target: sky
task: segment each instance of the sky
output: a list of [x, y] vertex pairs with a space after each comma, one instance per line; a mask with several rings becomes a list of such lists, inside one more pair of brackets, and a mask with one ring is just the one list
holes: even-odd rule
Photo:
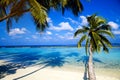
[[113, 32], [115, 36], [114, 39], [110, 38], [108, 39], [113, 43], [120, 43], [120, 6], [120, 0], [91, 0], [90, 2], [86, 0], [81, 0], [81, 1], [83, 5], [84, 9], [77, 17], [73, 15], [71, 11], [65, 11], [65, 13], [63, 16], [62, 13], [59, 11], [51, 10], [48, 15], [47, 21], [49, 25], [49, 29], [48, 27], [44, 32], [40, 33], [36, 30], [36, 27], [32, 18], [30, 15], [30, 13], [26, 13], [22, 18], [21, 17], [18, 23], [15, 23], [13, 20], [13, 24], [11, 29], [9, 33], [7, 33], [6, 28], [6, 21], [0, 22], [0, 44], [1, 46], [14, 45], [72, 45], [77, 44], [78, 40], [80, 39], [81, 35], [75, 38], [73, 36], [76, 30], [82, 28], [83, 25], [87, 25], [88, 23], [86, 19], [86, 15], [87, 16], [91, 15], [95, 13], [99, 16], [100, 16], [104, 17], [107, 21], [108, 24], [112, 26], [112, 32]]

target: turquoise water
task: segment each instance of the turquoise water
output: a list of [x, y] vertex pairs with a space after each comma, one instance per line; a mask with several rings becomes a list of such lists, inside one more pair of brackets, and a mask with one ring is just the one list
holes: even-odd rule
[[[19, 64], [21, 66], [27, 66], [38, 65], [42, 65], [54, 67], [61, 67], [65, 64], [79, 66], [84, 66], [84, 64], [88, 59], [88, 58], [85, 54], [85, 52], [84, 47], [79, 49], [75, 47], [41, 47], [39, 48], [0, 48], [0, 60], [4, 60], [13, 64]], [[102, 68], [111, 68], [120, 69], [120, 47], [115, 47], [111, 49], [110, 48], [109, 54], [107, 54], [103, 52], [99, 53], [100, 54], [95, 53], [94, 56], [93, 60], [94, 62], [95, 67]]]

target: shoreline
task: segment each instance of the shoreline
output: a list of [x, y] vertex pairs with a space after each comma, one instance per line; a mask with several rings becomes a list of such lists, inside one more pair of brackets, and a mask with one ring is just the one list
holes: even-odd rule
[[[5, 80], [31, 80], [29, 79], [34, 80], [49, 80], [47, 79], [52, 80], [83, 80], [84, 72], [84, 67], [80, 67], [71, 65], [67, 65], [65, 64], [64, 66], [60, 67], [49, 67], [41, 68], [45, 65], [35, 66], [27, 67], [23, 69], [22, 67], [22, 69], [18, 69], [15, 74], [8, 75], [5, 77], [1, 79]], [[120, 69], [119, 71], [114, 69], [107, 69], [99, 68], [95, 68], [95, 71], [97, 80], [119, 80], [120, 78], [119, 73], [120, 75]]]

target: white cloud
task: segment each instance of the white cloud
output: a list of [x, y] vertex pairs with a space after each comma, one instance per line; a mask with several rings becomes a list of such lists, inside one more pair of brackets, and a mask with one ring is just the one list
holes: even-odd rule
[[26, 28], [20, 28], [22, 29], [18, 28], [14, 28], [16, 29], [11, 29], [10, 33], [8, 34], [11, 36], [19, 34], [25, 34], [27, 32]]
[[80, 24], [78, 22], [68, 17], [69, 18], [64, 18], [66, 19], [73, 23], [74, 24]]
[[82, 19], [81, 25], [88, 25], [88, 22], [86, 17], [84, 16], [80, 16], [81, 21]]
[[52, 35], [52, 32], [48, 31], [45, 32], [47, 33], [45, 34]]
[[58, 38], [66, 40], [70, 40], [74, 38], [73, 37], [74, 34], [70, 32], [68, 32], [64, 35], [62, 35], [56, 34], [56, 35]]
[[60, 27], [51, 26], [51, 28], [49, 29], [59, 31], [63, 30], [67, 30], [72, 31], [74, 30], [68, 22], [61, 22], [58, 26]]
[[116, 23], [111, 21], [107, 23], [114, 29], [118, 29], [119, 27], [120, 26]]
[[48, 23], [52, 23], [51, 17], [50, 19], [48, 16], [47, 21]]
[[73, 31], [74, 30], [70, 25], [68, 22], [62, 22], [58, 25], [62, 28], [59, 29], [64, 30], [68, 30]]
[[76, 29], [76, 30], [81, 29], [82, 29], [82, 26], [79, 25]]
[[[74, 30], [69, 23], [70, 22], [62, 22], [57, 25], [59, 26], [54, 26], [52, 21], [51, 18], [47, 18], [47, 22], [49, 23], [50, 28], [48, 29], [53, 30], [59, 31], [63, 30], [67, 30], [72, 31]], [[73, 21], [70, 17], [69, 20], [70, 20], [74, 23], [76, 22], [74, 21]], [[52, 33], [48, 32], [46, 33], [50, 34]]]
[[113, 31], [113, 34], [120, 34], [120, 30], [115, 30], [117, 31]]

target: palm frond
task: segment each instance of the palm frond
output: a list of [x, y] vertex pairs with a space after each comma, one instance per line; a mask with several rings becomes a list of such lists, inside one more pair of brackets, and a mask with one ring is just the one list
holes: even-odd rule
[[8, 18], [6, 21], [7, 24], [6, 29], [9, 34], [10, 31], [11, 26], [12, 28], [12, 18]]
[[6, 9], [4, 7], [0, 6], [0, 18], [7, 15], [6, 13]]
[[51, 0], [50, 3], [51, 6], [58, 10], [58, 9], [62, 9], [62, 13], [64, 14], [64, 12], [67, 8], [68, 11], [68, 9], [72, 11], [72, 13], [76, 16], [78, 16], [79, 12], [83, 11], [83, 6], [81, 2], [79, 1], [81, 0]]
[[83, 26], [83, 29], [88, 30], [90, 30], [90, 28], [86, 26]]
[[83, 6], [81, 2], [79, 1], [81, 0], [67, 0], [67, 5], [64, 7], [67, 8], [71, 9], [74, 15], [78, 16], [79, 12], [83, 11]]
[[[82, 27], [84, 28], [82, 29], [77, 30], [74, 34], [75, 38], [78, 34], [85, 33], [87, 35], [88, 35], [89, 38], [86, 38], [86, 42], [85, 49], [87, 54], [89, 45], [92, 45], [92, 47], [91, 51], [94, 52], [98, 52], [98, 54], [101, 50], [101, 47], [103, 47], [103, 51], [108, 52], [109, 52], [108, 47], [110, 47], [111, 49], [112, 46], [110, 42], [106, 37], [106, 35], [112, 37], [114, 37], [113, 32], [112, 34], [111, 29], [110, 24], [109, 26], [106, 22], [106, 20], [99, 16], [96, 16], [96, 14], [91, 15], [93, 16], [88, 16], [87, 19], [88, 23], [88, 27], [84, 26], [86, 27]], [[80, 44], [77, 46], [81, 46], [81, 43], [85, 38], [81, 39], [80, 39], [78, 43]]]
[[99, 53], [101, 50], [101, 43], [102, 42], [98, 41], [97, 52]]
[[105, 36], [101, 35], [98, 35], [101, 37], [101, 41], [105, 43], [107, 44], [105, 45], [107, 45], [111, 48], [112, 48], [112, 44], [110, 42]]
[[95, 27], [95, 20], [96, 14], [91, 15], [93, 16], [89, 16], [88, 15], [87, 20], [91, 29]]
[[43, 6], [49, 11], [51, 7], [50, 3], [52, 2], [49, 2], [53, 0], [37, 0], [38, 3]]
[[78, 43], [78, 47], [81, 47], [81, 43], [87, 38], [87, 35], [83, 35], [80, 39]]
[[114, 36], [112, 32], [108, 30], [98, 30], [97, 32], [98, 34], [102, 34], [107, 35], [113, 38]]
[[[47, 24], [46, 20], [48, 11], [52, 8], [54, 7], [56, 11], [58, 8], [58, 10], [62, 10], [62, 11], [64, 15], [64, 10], [71, 10], [74, 15], [78, 16], [78, 15], [83, 9], [83, 7], [80, 0], [0, 0], [0, 22], [9, 18], [11, 18], [17, 21], [18, 21], [21, 16], [26, 12], [30, 12], [34, 18], [37, 26], [38, 28], [42, 29], [46, 28], [48, 26], [46, 26]], [[7, 14], [4, 12], [7, 11]], [[43, 25], [43, 28], [42, 27]]]
[[30, 0], [31, 10], [30, 8], [31, 13], [34, 18], [35, 22], [37, 25], [37, 29], [41, 30], [42, 32], [47, 26], [47, 19], [46, 21], [47, 17], [47, 12], [45, 11], [47, 11], [45, 7], [41, 5], [35, 0]]
[[103, 18], [99, 16], [98, 15], [95, 19], [95, 23], [97, 27], [102, 24], [105, 24], [106, 22], [107, 21]]
[[105, 43], [101, 41], [103, 47], [103, 51], [106, 51], [104, 52], [109, 53], [109, 51], [105, 44], [103, 44]]
[[99, 52], [100, 48], [100, 42], [101, 38], [97, 33], [93, 32], [92, 33], [92, 37], [94, 41], [94, 45], [96, 46], [95, 50], [97, 51], [95, 52]]
[[5, 7], [17, 1], [18, 0], [0, 0], [0, 4], [4, 5], [4, 7]]
[[105, 46], [103, 47], [103, 51], [105, 51], [107, 53], [109, 53], [109, 49]]
[[74, 33], [74, 37], [75, 37], [80, 34], [85, 33], [89, 30], [83, 29], [79, 29]]
[[96, 31], [101, 30], [107, 30], [111, 31], [111, 26], [107, 24], [106, 24], [99, 26], [96, 30]]

